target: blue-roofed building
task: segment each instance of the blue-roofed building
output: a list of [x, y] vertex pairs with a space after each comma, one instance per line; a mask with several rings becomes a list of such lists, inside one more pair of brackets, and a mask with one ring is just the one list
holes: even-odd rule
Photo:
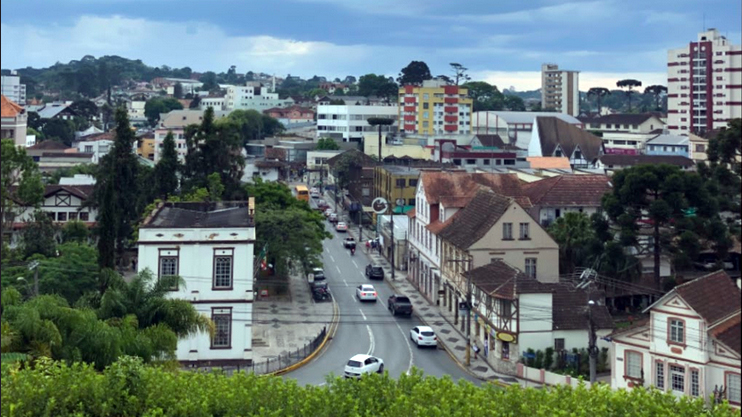
[[674, 155], [688, 157], [690, 156], [689, 150], [690, 144], [689, 138], [686, 136], [681, 136], [663, 133], [654, 138], [650, 139], [645, 146], [645, 155]]

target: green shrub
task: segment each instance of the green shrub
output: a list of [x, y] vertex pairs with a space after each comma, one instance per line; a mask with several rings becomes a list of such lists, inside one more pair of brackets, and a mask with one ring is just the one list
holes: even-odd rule
[[544, 361], [543, 365], [544, 369], [549, 370], [551, 369], [554, 362], [554, 350], [552, 347], [548, 347], [545, 351]]
[[489, 384], [478, 387], [466, 381], [455, 382], [449, 377], [440, 378], [426, 377], [416, 370], [395, 380], [386, 375], [370, 375], [358, 381], [329, 377], [325, 386], [299, 386], [295, 380], [241, 373], [230, 376], [217, 372], [193, 372], [143, 365], [140, 359], [123, 357], [100, 373], [91, 365], [79, 363], [70, 365], [41, 358], [34, 366], [22, 368], [17, 364], [2, 364], [1, 416], [25, 417], [30, 416], [94, 416], [98, 417], [153, 416], [222, 416], [314, 416], [318, 417], [371, 416], [435, 416], [567, 416], [653, 416], [694, 417], [699, 415], [718, 416], [734, 416], [740, 413], [724, 403], [708, 410], [702, 399], [677, 398], [672, 394], [642, 388], [614, 391], [605, 385], [597, 384], [591, 388], [560, 386], [544, 389], [525, 389], [515, 385], [503, 390]]

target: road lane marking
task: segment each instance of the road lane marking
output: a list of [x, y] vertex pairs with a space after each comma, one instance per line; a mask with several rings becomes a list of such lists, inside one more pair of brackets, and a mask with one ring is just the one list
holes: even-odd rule
[[336, 265], [336, 269], [337, 269], [340, 274], [341, 272], [341, 271], [339, 267], [339, 266]]
[[381, 303], [382, 306], [386, 309], [387, 307], [381, 299], [378, 299], [378, 302]]
[[373, 333], [370, 326], [366, 325], [369, 336], [370, 342], [370, 346], [367, 355], [372, 355], [375, 348], [375, 343]]
[[361, 271], [358, 272], [362, 275], [362, 277], [366, 278], [365, 277], [365, 273]]
[[345, 282], [345, 286], [349, 286], [348, 282], [344, 279], [343, 280], [344, 284]]
[[352, 262], [356, 267], [357, 269], [359, 267], [355, 261], [356, 260], [352, 260]]
[[367, 320], [366, 316], [365, 315], [361, 309], [360, 311], [362, 316], [365, 321]]
[[355, 295], [351, 295], [352, 298], [354, 302], [358, 302], [358, 300], [357, 300]]
[[335, 263], [335, 262], [334, 258], [331, 254], [330, 257], [333, 263]]
[[414, 362], [414, 360], [412, 348], [410, 340], [408, 336], [402, 329], [398, 322], [396, 322], [397, 327], [400, 331], [406, 342], [408, 349], [408, 351], [410, 358], [407, 370], [406, 369], [406, 374], [409, 375], [413, 366]]

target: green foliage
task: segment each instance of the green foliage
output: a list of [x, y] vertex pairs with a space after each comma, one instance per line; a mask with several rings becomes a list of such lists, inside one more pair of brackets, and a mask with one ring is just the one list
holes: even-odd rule
[[243, 147], [250, 140], [257, 140], [276, 135], [284, 131], [285, 127], [276, 119], [255, 110], [235, 110], [230, 113], [226, 120], [222, 120], [218, 124], [225, 128], [229, 125], [239, 133], [240, 143]]
[[714, 138], [710, 139], [707, 153], [710, 163], [724, 165], [730, 167], [732, 172], [738, 177], [741, 175], [741, 167], [738, 155], [742, 154], [742, 119], [738, 118], [730, 121], [727, 127], [721, 129]]
[[86, 225], [82, 222], [78, 220], [68, 221], [62, 228], [62, 242], [69, 242], [86, 243], [88, 239], [90, 234], [88, 229]]
[[482, 81], [473, 81], [462, 84], [462, 87], [467, 88], [469, 96], [473, 99], [473, 111], [488, 111], [503, 110], [505, 107], [505, 96], [499, 91], [497, 87]]
[[69, 107], [77, 116], [81, 117], [89, 122], [95, 118], [99, 116], [99, 110], [97, 106], [91, 101], [86, 99], [82, 99], [74, 102]]
[[63, 143], [68, 146], [71, 146], [73, 139], [74, 141], [75, 125], [71, 120], [66, 120], [59, 118], [55, 118], [45, 122], [42, 128], [42, 131], [47, 140], [56, 140]]
[[162, 113], [168, 113], [173, 110], [179, 110], [183, 109], [182, 104], [175, 98], [154, 97], [146, 102], [144, 112], [147, 119], [151, 126], [155, 127]]
[[358, 94], [365, 97], [376, 96], [386, 98], [387, 100], [394, 98], [398, 95], [399, 88], [392, 78], [388, 78], [382, 75], [371, 74], [367, 74], [360, 77], [358, 84]]
[[606, 88], [602, 87], [593, 87], [588, 90], [587, 95], [588, 98], [594, 98], [597, 102], [597, 111], [601, 113], [602, 106], [602, 102], [603, 98], [611, 94], [610, 90]]
[[549, 347], [547, 348], [546, 348], [544, 353], [543, 368], [547, 370], [553, 369], [552, 368], [554, 361], [554, 348], [550, 347]]
[[425, 62], [419, 61], [413, 61], [402, 69], [397, 80], [397, 81], [400, 86], [411, 85], [422, 85], [422, 81], [433, 79], [429, 68]]
[[331, 377], [324, 386], [300, 386], [295, 380], [241, 373], [230, 376], [217, 372], [211, 373], [172, 371], [160, 367], [144, 366], [138, 359], [124, 358], [101, 372], [85, 364], [67, 364], [43, 360], [30, 367], [2, 366], [2, 414], [18, 416], [52, 415], [61, 417], [84, 416], [220, 416], [224, 417], [253, 416], [291, 417], [296, 416], [336, 417], [375, 416], [443, 417], [488, 416], [655, 416], [694, 417], [701, 415], [723, 417], [739, 415], [738, 411], [726, 404], [712, 405], [707, 409], [703, 399], [677, 398], [672, 394], [642, 388], [614, 391], [608, 386], [597, 384], [589, 389], [584, 384], [577, 387], [561, 386], [540, 390], [514, 385], [504, 390], [488, 383], [479, 388], [467, 382], [456, 383], [450, 378], [425, 377], [417, 370], [396, 380], [386, 375], [370, 375], [357, 381]]
[[363, 162], [363, 157], [360, 151], [351, 150], [343, 153], [339, 158], [333, 169], [338, 182], [338, 186], [342, 189], [347, 188], [350, 180], [351, 180], [351, 172], [362, 166]]
[[634, 93], [633, 88], [642, 86], [642, 82], [634, 79], [623, 79], [625, 80], [620, 80], [616, 82], [617, 87], [625, 89], [625, 93], [628, 100], [628, 112], [631, 113], [632, 111], [632, 101], [631, 99]]
[[16, 146], [12, 139], [2, 139], [0, 167], [1, 172], [0, 189], [0, 220], [1, 230], [7, 229], [17, 214], [19, 207], [35, 207], [42, 201], [44, 190], [39, 170], [32, 158], [28, 156], [25, 149]]
[[61, 296], [72, 306], [84, 293], [95, 290], [98, 281], [99, 273], [97, 267], [97, 252], [95, 247], [83, 243], [73, 242], [60, 244], [56, 249], [60, 254], [48, 257], [35, 257], [39, 262], [39, 294], [55, 294]]
[[566, 274], [574, 272], [576, 266], [587, 266], [589, 254], [589, 243], [594, 237], [591, 221], [587, 215], [577, 212], [566, 212], [564, 216], [560, 217], [549, 227], [548, 232], [559, 245], [560, 255], [560, 274]]
[[53, 223], [47, 213], [37, 209], [32, 215], [30, 220], [23, 229], [21, 246], [25, 257], [29, 257], [35, 254], [39, 254], [47, 257], [54, 256], [56, 247], [55, 235], [58, 229]]
[[182, 99], [183, 97], [183, 87], [181, 83], [180, 82], [176, 82], [176, 83], [174, 86], [174, 91], [173, 96], [177, 99]]
[[644, 93], [646, 95], [650, 95], [654, 96], [655, 102], [655, 106], [654, 110], [662, 111], [662, 95], [667, 93], [667, 87], [662, 85], [652, 85], [645, 88]]
[[45, 137], [43, 133], [31, 127], [27, 127], [27, 135], [32, 135], [36, 137], [36, 142], [41, 142], [45, 140]]
[[315, 150], [339, 150], [340, 146], [331, 138], [320, 138], [317, 143]]
[[159, 198], [164, 198], [169, 195], [175, 194], [178, 188], [179, 182], [178, 177], [178, 173], [181, 169], [181, 165], [179, 160], [173, 135], [169, 130], [164, 140], [160, 159], [157, 163], [154, 169], [154, 183], [156, 190], [155, 196]]

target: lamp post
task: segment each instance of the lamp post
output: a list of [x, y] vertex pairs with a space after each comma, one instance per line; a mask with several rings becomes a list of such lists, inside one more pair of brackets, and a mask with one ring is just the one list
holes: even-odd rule
[[595, 384], [596, 378], [597, 356], [598, 350], [596, 344], [596, 335], [592, 312], [592, 307], [596, 304], [591, 298], [588, 302], [587, 310], [588, 314], [589, 348], [588, 346], [589, 362], [589, 375], [591, 384]]

